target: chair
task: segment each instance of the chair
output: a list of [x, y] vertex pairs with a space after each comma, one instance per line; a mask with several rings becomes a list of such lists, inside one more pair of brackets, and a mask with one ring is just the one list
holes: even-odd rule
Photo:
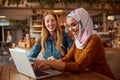
[[106, 54], [105, 54], [109, 65], [113, 73], [116, 78], [116, 80], [120, 80], [120, 49], [118, 48], [105, 48], [105, 50]]
[[1, 55], [5, 55], [10, 53], [9, 51], [9, 47], [10, 49], [12, 47], [12, 43], [9, 43], [1, 42]]

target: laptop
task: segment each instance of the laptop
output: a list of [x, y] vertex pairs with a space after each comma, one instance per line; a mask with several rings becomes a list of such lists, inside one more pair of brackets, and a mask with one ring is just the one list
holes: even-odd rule
[[25, 50], [13, 49], [10, 48], [9, 51], [10, 49], [10, 53], [12, 57], [16, 67], [19, 73], [20, 73], [33, 78], [36, 79], [40, 79], [48, 77], [57, 75], [61, 74], [61, 72], [56, 70], [50, 69], [44, 71], [42, 70], [34, 71], [29, 60], [27, 56], [27, 52]]

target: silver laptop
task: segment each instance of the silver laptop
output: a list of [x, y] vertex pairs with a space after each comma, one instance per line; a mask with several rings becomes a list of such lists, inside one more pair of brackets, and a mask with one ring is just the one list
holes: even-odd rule
[[10, 53], [12, 57], [18, 71], [18, 72], [30, 77], [34, 78], [35, 79], [40, 79], [48, 77], [57, 75], [61, 74], [61, 72], [56, 70], [50, 69], [45, 71], [41, 70], [37, 71], [34, 71], [29, 60], [27, 56], [27, 52], [23, 50], [13, 49], [9, 49], [10, 51]]

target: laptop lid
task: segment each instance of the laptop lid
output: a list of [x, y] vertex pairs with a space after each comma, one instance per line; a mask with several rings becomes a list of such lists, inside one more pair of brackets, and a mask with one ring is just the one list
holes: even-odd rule
[[9, 49], [10, 51], [10, 53], [12, 57], [18, 71], [18, 72], [33, 78], [36, 79], [40, 79], [52, 76], [61, 74], [61, 72], [54, 70], [50, 69], [45, 71], [39, 70], [41, 71], [35, 71], [34, 73], [34, 71], [27, 56], [27, 52], [25, 50], [13, 49]]

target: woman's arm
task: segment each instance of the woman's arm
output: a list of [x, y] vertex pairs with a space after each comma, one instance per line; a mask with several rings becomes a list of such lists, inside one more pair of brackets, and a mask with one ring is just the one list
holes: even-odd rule
[[60, 60], [55, 60], [57, 61], [53, 60], [54, 61], [50, 60], [32, 60], [33, 63], [34, 61], [33, 69], [36, 70], [40, 70], [38, 69], [43, 70], [50, 68], [52, 68], [58, 70], [63, 71], [65, 67], [65, 63], [64, 62]]
[[[38, 69], [45, 69], [48, 65], [51, 69], [52, 68], [59, 70], [63, 70], [67, 71], [78, 72], [86, 68], [91, 63], [93, 59], [94, 53], [91, 53], [94, 51], [95, 47], [94, 45], [96, 44], [94, 41], [95, 44], [93, 44], [93, 41], [95, 40], [92, 40], [92, 44], [91, 42], [88, 46], [86, 46], [85, 52], [84, 50], [82, 53], [78, 53], [82, 55], [78, 55], [78, 58], [75, 60], [73, 60], [75, 56], [75, 54], [79, 54], [77, 53], [72, 52], [75, 50], [71, 51], [70, 49], [70, 53], [68, 53], [65, 57], [58, 61], [54, 61], [44, 60], [36, 60], [32, 61], [36, 64], [33, 65], [33, 67], [35, 70]], [[74, 47], [71, 48], [74, 49]]]
[[40, 52], [41, 48], [39, 44], [35, 44], [32, 48], [30, 52], [29, 53], [28, 57], [30, 58], [28, 59], [36, 58], [37, 58], [37, 57]]
[[35, 68], [33, 69], [44, 69], [44, 67], [49, 66], [51, 68], [57, 69], [58, 70], [62, 70], [75, 72], [79, 72], [85, 69], [86, 68], [88, 68], [90, 64], [92, 64], [95, 57], [100, 57], [95, 55], [97, 54], [100, 47], [99, 48], [98, 41], [100, 44], [100, 39], [92, 38], [94, 39], [91, 39], [85, 48], [83, 52], [82, 50], [82, 53], [73, 53], [75, 52], [71, 53], [68, 53], [64, 58], [59, 61], [54, 61], [44, 60], [40, 60], [34, 61], [35, 63], [33, 67]]
[[95, 36], [91, 38], [90, 37], [90, 41], [89, 39], [87, 46], [86, 44], [86, 47], [82, 50], [80, 52], [78, 48], [76, 53], [74, 53], [75, 61], [71, 62], [65, 62], [65, 71], [79, 72], [87, 68], [89, 68], [89, 64], [90, 66], [94, 61], [95, 57], [99, 57], [100, 56], [95, 56], [99, 53], [99, 49], [102, 48], [104, 48], [99, 45], [98, 46], [98, 42], [100, 44], [102, 44], [99, 38]]

